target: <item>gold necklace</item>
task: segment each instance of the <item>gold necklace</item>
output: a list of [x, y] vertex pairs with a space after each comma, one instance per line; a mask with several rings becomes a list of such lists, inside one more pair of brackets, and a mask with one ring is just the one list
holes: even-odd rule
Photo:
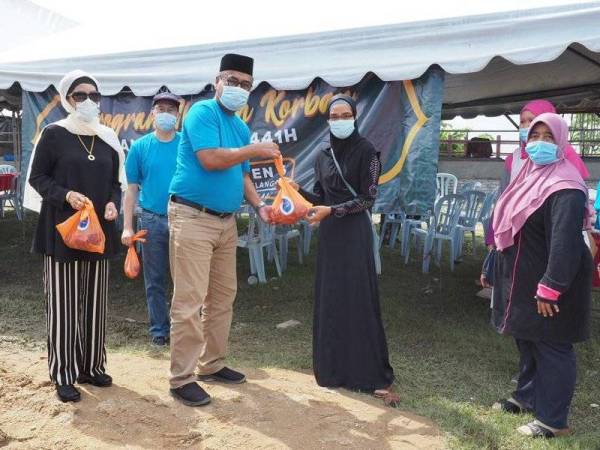
[[87, 147], [81, 138], [79, 134], [77, 136], [81, 144], [84, 148], [85, 150], [88, 154], [88, 160], [93, 161], [95, 160], [95, 156], [92, 154], [94, 146], [95, 140], [95, 135], [92, 136], [92, 141], [90, 149], [87, 148]]

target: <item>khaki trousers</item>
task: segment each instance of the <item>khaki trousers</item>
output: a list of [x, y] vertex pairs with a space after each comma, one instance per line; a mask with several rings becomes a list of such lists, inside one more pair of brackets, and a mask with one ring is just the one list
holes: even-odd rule
[[200, 375], [211, 374], [223, 369], [232, 317], [232, 308], [237, 289], [236, 265], [237, 229], [235, 217], [220, 218], [181, 204], [170, 202], [168, 211], [169, 219], [170, 241], [169, 250], [171, 271], [174, 287], [170, 316], [171, 320], [171, 372], [170, 383], [172, 388], [177, 388], [196, 380], [196, 367]]

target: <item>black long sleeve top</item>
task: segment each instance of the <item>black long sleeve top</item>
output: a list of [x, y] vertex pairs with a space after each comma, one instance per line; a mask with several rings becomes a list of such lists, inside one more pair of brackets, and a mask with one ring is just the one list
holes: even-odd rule
[[[117, 152], [106, 143], [96, 136], [94, 140], [93, 155], [96, 159], [90, 162], [87, 152], [77, 136], [59, 125], [50, 125], [44, 130], [37, 147], [29, 179], [30, 185], [40, 194], [43, 199], [39, 218], [33, 242], [33, 252], [54, 256], [58, 262], [66, 262], [77, 260], [98, 260], [112, 257], [118, 252], [120, 244], [115, 222], [108, 222], [104, 218], [106, 204], [113, 202], [120, 211], [121, 195], [121, 188], [119, 180], [119, 158]], [[105, 250], [104, 254], [94, 253], [67, 248], [55, 227], [76, 212], [66, 201], [66, 196], [69, 191], [76, 191], [86, 196], [92, 201], [106, 238]], [[92, 136], [79, 136], [89, 150], [92, 144]]]
[[320, 150], [315, 162], [315, 183], [311, 191], [300, 188], [301, 195], [315, 205], [323, 205], [332, 207], [332, 217], [342, 218], [349, 214], [357, 214], [371, 209], [376, 199], [381, 166], [377, 152], [370, 142], [363, 138], [358, 138], [355, 145], [349, 145], [336, 156], [343, 172], [344, 177], [357, 193], [357, 198], [348, 189], [336, 169], [328, 146]]
[[[540, 208], [532, 214], [516, 237], [514, 245], [498, 253], [495, 266], [492, 317], [493, 324], [501, 333], [527, 340], [557, 342], [578, 342], [586, 340], [590, 333], [591, 295], [593, 262], [590, 252], [584, 241], [582, 230], [586, 199], [585, 194], [577, 189], [559, 190], [549, 196]], [[537, 304], [535, 297], [539, 283], [560, 293], [558, 301], [560, 312], [553, 317], [545, 318], [537, 312]]]

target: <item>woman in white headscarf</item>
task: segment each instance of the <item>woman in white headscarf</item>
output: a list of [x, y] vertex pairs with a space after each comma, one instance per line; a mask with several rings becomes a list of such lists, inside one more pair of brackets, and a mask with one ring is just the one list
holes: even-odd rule
[[[63, 401], [79, 401], [80, 393], [74, 386], [75, 382], [104, 387], [111, 385], [112, 379], [105, 371], [106, 358], [105, 345], [105, 324], [109, 274], [109, 259], [119, 252], [119, 238], [115, 224], [120, 206], [122, 188], [127, 187], [123, 167], [123, 152], [115, 132], [99, 123], [99, 107], [100, 97], [97, 80], [87, 73], [77, 70], [65, 75], [58, 87], [62, 105], [69, 114], [67, 118], [49, 125], [43, 130], [31, 156], [24, 202], [26, 207], [40, 213], [33, 244], [33, 251], [44, 256], [44, 286], [47, 310], [48, 356], [50, 378], [56, 385], [58, 397]], [[106, 238], [105, 250], [103, 254], [75, 250], [66, 246], [55, 227], [82, 208], [87, 199], [92, 201]]]

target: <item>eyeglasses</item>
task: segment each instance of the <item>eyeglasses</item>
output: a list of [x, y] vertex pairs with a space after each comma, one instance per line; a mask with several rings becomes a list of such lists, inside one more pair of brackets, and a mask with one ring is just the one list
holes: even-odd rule
[[101, 94], [98, 92], [93, 92], [89, 93], [83, 92], [74, 92], [70, 94], [70, 96], [76, 103], [80, 103], [84, 101], [89, 98], [91, 100], [96, 103], [98, 103], [99, 102], [101, 98]]
[[241, 81], [239, 80], [235, 77], [231, 76], [231, 77], [224, 78], [226, 77], [221, 77], [221, 78], [225, 84], [225, 85], [235, 87], [240, 87], [245, 90], [249, 91], [252, 89], [253, 83], [250, 81]]

